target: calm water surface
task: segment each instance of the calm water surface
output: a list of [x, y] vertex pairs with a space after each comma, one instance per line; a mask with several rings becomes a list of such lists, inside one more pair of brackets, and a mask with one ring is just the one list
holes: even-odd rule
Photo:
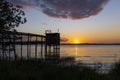
[[[91, 61], [106, 62], [114, 62], [120, 59], [120, 45], [61, 45], [60, 50], [60, 56], [63, 57], [69, 57], [67, 56], [71, 57], [75, 57], [76, 60], [85, 61]], [[31, 48], [32, 49], [31, 52], [31, 57], [34, 57], [35, 56], [34, 52], [35, 54], [35, 46], [32, 45]], [[23, 46], [23, 56], [27, 56], [27, 46]], [[17, 52], [19, 56], [20, 54], [20, 46], [17, 46]], [[39, 45], [37, 49], [38, 51], [38, 57], [40, 57], [40, 49], [41, 49]]]
[[120, 58], [120, 45], [61, 45], [61, 54], [62, 58], [64, 56], [72, 56], [76, 58], [76, 60], [88, 61], [92, 61], [105, 62], [114, 62], [119, 60]]
[[[63, 57], [75, 57], [75, 59], [78, 63], [79, 61], [85, 63], [86, 65], [88, 64], [100, 63], [98, 62], [102, 63], [101, 71], [105, 71], [106, 72], [110, 70], [112, 65], [117, 61], [119, 61], [120, 59], [120, 45], [61, 45], [60, 50], [60, 56]], [[31, 49], [30, 53], [31, 57], [33, 57], [34, 59], [35, 55], [35, 45], [31, 45]], [[25, 46], [22, 46], [23, 51], [22, 52], [24, 57], [28, 56], [27, 55], [27, 46], [23, 45]], [[15, 47], [17, 48], [17, 53], [19, 57], [21, 52], [20, 49], [21, 47], [19, 46]], [[40, 51], [41, 47], [39, 45], [37, 49], [38, 50], [37, 53], [38, 53], [38, 57], [41, 57]], [[45, 52], [44, 50], [43, 52]], [[89, 66], [91, 65], [87, 65]]]

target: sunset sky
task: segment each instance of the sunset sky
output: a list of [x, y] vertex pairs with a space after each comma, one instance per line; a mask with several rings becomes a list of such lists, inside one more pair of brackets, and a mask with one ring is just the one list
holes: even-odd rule
[[[68, 39], [67, 43], [120, 43], [120, 0], [109, 0], [107, 4], [104, 7], [102, 11], [100, 11], [96, 14], [92, 14], [91, 16], [87, 17], [81, 18], [81, 16], [76, 16], [80, 18], [75, 18], [76, 15], [71, 17], [72, 16], [68, 16], [71, 18], [66, 18], [57, 16], [57, 17], [53, 15], [52, 17], [51, 14], [44, 13], [36, 6], [31, 6], [31, 4], [26, 5], [25, 1], [28, 1], [26, 0], [22, 0], [20, 1], [24, 1], [20, 3], [23, 4], [25, 13], [26, 13], [27, 23], [26, 23], [22, 25], [21, 24], [17, 31], [26, 32], [38, 34], [44, 34], [45, 32], [45, 30], [52, 30], [52, 32], [57, 32], [59, 28], [59, 31], [61, 35], [61, 37], [66, 38]], [[51, 0], [45, 0], [49, 2]], [[101, 0], [103, 1], [105, 0]], [[56, 9], [55, 7], [54, 9]]]

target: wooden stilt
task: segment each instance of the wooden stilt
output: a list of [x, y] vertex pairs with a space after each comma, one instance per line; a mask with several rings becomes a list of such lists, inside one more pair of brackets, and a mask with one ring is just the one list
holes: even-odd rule
[[35, 47], [35, 59], [37, 59], [37, 39], [38, 39], [36, 35]]

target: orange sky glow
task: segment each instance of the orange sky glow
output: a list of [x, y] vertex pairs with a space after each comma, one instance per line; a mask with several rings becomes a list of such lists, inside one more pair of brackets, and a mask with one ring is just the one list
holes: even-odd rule
[[61, 36], [62, 37], [68, 39], [68, 41], [64, 42], [60, 42], [63, 43], [72, 43], [76, 44], [81, 43], [120, 43], [120, 10], [120, 4], [119, 6], [120, 0], [110, 0], [109, 2], [100, 13], [95, 16], [91, 16], [88, 18], [77, 20], [73, 20], [57, 18], [54, 18], [46, 15], [35, 8], [26, 9], [25, 11], [27, 19], [27, 23], [22, 25], [16, 29], [19, 31], [26, 32], [37, 34], [44, 35], [45, 31], [46, 30], [52, 30], [52, 32], [58, 32], [58, 28]]

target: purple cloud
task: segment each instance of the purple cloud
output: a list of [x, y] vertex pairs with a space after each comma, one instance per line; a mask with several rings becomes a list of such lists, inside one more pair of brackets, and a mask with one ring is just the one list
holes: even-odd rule
[[96, 15], [101, 12], [106, 4], [109, 0], [7, 0], [9, 1], [15, 3], [13, 4], [18, 4], [24, 6], [35, 7], [40, 8], [41, 11], [45, 14], [52, 17], [58, 18], [73, 19], [73, 20], [86, 18], [92, 16]]

